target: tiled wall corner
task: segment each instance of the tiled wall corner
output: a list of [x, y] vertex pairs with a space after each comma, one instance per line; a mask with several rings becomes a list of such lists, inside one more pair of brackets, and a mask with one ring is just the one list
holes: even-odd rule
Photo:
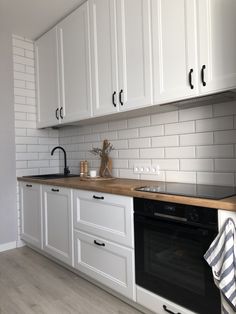
[[[58, 145], [58, 131], [49, 129], [41, 130], [36, 130], [36, 104], [35, 81], [34, 45], [32, 41], [18, 36], [13, 35], [13, 52], [14, 74], [14, 98], [15, 120], [15, 132], [16, 154], [16, 176], [29, 175], [59, 171], [59, 155], [55, 153], [55, 156], [51, 157], [50, 152], [53, 146]], [[19, 207], [19, 187], [17, 187], [18, 229], [20, 216]]]

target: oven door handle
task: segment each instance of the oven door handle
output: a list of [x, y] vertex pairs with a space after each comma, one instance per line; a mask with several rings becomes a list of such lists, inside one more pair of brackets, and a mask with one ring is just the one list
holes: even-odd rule
[[163, 309], [168, 313], [173, 314], [182, 314], [180, 312], [176, 313], [175, 313], [172, 311], [168, 309], [166, 305], [163, 305]]
[[166, 218], [171, 219], [176, 221], [187, 222], [187, 218], [182, 217], [178, 217], [165, 214], [163, 214], [155, 212], [154, 215], [156, 217]]

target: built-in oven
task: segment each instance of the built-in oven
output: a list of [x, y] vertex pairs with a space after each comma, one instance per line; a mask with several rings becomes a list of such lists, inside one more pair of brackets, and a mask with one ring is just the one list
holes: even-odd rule
[[[148, 290], [188, 309], [194, 312], [202, 314], [221, 314], [220, 298], [220, 294], [214, 283], [211, 270], [205, 261], [203, 257], [209, 246], [218, 233], [218, 221], [217, 210], [209, 208], [200, 207], [164, 202], [138, 198], [134, 198], [135, 253], [136, 279], [136, 284]], [[171, 313], [165, 305], [162, 305], [166, 312]]]

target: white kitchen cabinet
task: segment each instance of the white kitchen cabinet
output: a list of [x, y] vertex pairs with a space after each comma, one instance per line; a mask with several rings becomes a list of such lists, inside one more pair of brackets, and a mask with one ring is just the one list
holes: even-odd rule
[[74, 228], [88, 233], [93, 234], [114, 242], [133, 248], [134, 244], [133, 217], [133, 199], [130, 197], [88, 191], [74, 190]]
[[133, 249], [129, 249], [98, 237], [78, 231], [75, 231], [74, 238], [75, 236], [75, 266], [77, 269], [101, 283], [116, 291], [130, 299], [135, 300], [134, 271], [134, 254]]
[[35, 45], [36, 59], [36, 67], [37, 95], [37, 103], [38, 113], [37, 127], [46, 127], [50, 126], [57, 125], [59, 121], [59, 112], [61, 105], [59, 92], [60, 88], [59, 83], [58, 53], [58, 41], [57, 28], [55, 27], [36, 41]]
[[58, 27], [60, 66], [61, 90], [62, 108], [60, 112], [62, 123], [66, 123], [80, 120], [91, 117], [91, 82], [90, 71], [91, 67], [90, 62], [89, 31], [89, 18], [88, 3], [86, 2], [56, 26]]
[[43, 250], [54, 257], [71, 266], [73, 266], [73, 252], [72, 209], [72, 191], [69, 189], [59, 187], [43, 185], [43, 219], [44, 231]]
[[176, 304], [164, 298], [138, 286], [136, 286], [137, 298], [137, 303], [143, 306], [157, 314], [175, 313], [178, 314], [198, 314], [196, 313]]
[[152, 100], [151, 75], [151, 47], [150, 24], [150, 0], [89, 0], [91, 19], [91, 45], [92, 67], [93, 110], [94, 117], [112, 113], [123, 110], [127, 110], [150, 105]]
[[156, 104], [194, 96], [198, 94], [198, 78], [197, 49], [196, 16], [195, 1], [191, 0], [151, 0], [152, 10], [152, 33], [153, 55], [153, 79], [154, 103]]
[[34, 246], [40, 249], [42, 248], [42, 220], [41, 197], [41, 186], [37, 184], [32, 183], [20, 182], [20, 198], [21, 218], [20, 216], [21, 222], [21, 239]]
[[235, 60], [236, 50], [236, 39], [235, 35], [236, 23], [236, 0], [198, 0], [197, 3], [198, 14], [199, 46], [199, 76], [204, 75], [204, 77], [200, 79], [200, 90], [202, 94], [210, 93], [235, 88], [236, 84], [236, 64]]

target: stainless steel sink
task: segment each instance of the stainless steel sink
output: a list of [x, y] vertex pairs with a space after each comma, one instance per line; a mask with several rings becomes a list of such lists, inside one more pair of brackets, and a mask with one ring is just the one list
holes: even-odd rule
[[68, 174], [66, 175], [62, 173], [58, 173], [54, 174], [45, 174], [39, 175], [25, 176], [23, 177], [35, 179], [40, 179], [45, 180], [50, 179], [67, 178], [75, 177], [79, 177], [79, 175], [75, 174]]

